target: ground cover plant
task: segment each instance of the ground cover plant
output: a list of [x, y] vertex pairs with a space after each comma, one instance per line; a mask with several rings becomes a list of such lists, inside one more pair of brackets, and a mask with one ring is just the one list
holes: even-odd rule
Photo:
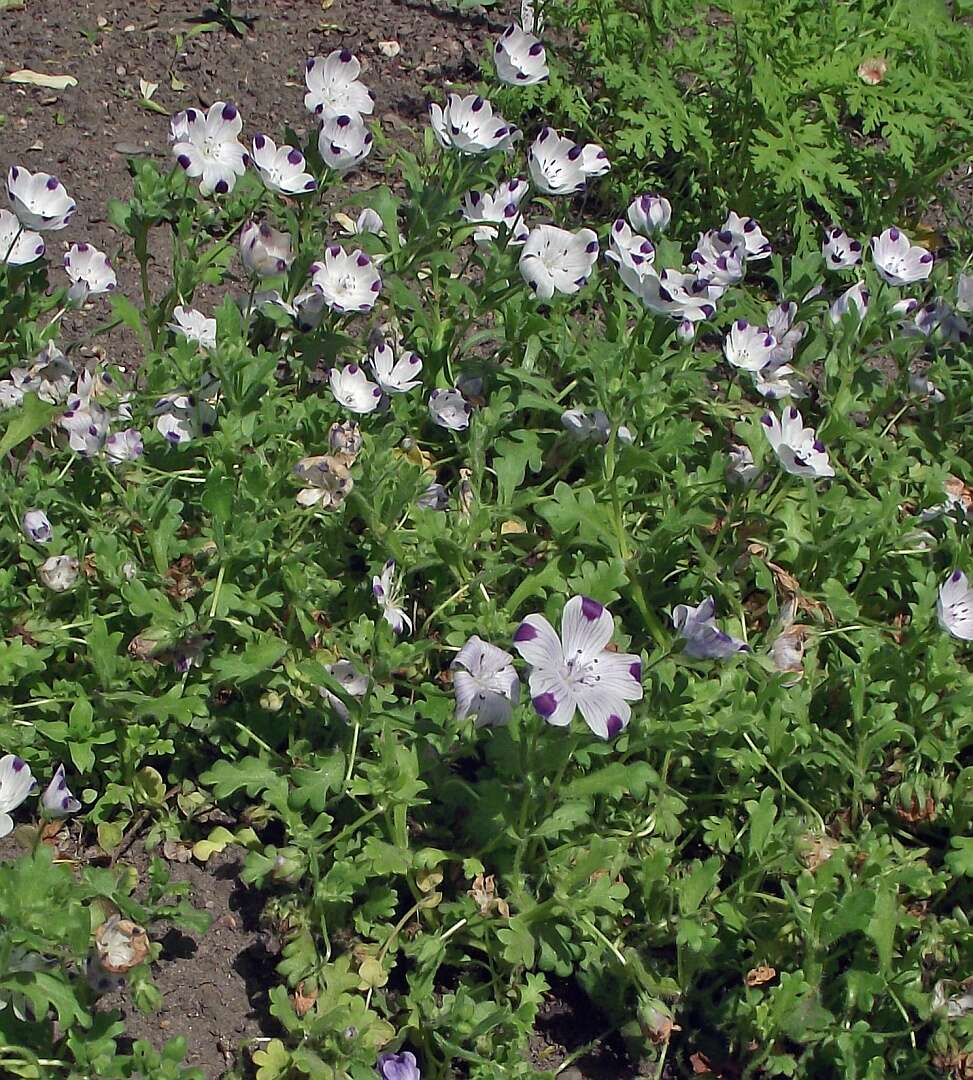
[[[170, 117], [170, 162], [132, 161], [133, 196], [106, 209], [138, 258], [140, 292], [122, 296], [110, 257], [86, 241], [69, 180], [11, 161], [0, 224], [2, 349], [0, 835], [19, 841], [0, 872], [0, 1064], [10, 1076], [191, 1078], [179, 1030], [134, 1043], [104, 997], [122, 985], [135, 1009], [160, 1004], [153, 978], [165, 927], [207, 928], [169, 864], [243, 849], [242, 874], [282, 944], [268, 981], [267, 1034], [234, 1048], [227, 1075], [401, 1080], [571, 1075], [587, 1049], [548, 1063], [529, 1050], [551, 988], [568, 984], [590, 1004], [620, 1076], [963, 1076], [973, 1065], [970, 899], [973, 866], [969, 643], [973, 638], [969, 401], [972, 278], [962, 253], [919, 245], [893, 216], [863, 234], [822, 201], [794, 201], [781, 238], [739, 205], [705, 206], [693, 192], [616, 188], [616, 145], [537, 121], [518, 131], [504, 103], [546, 85], [554, 57], [530, 8], [494, 42], [490, 93], [436, 93], [416, 151], [395, 149], [379, 182], [352, 183], [384, 140], [367, 74], [350, 47], [312, 58], [279, 131], [252, 131], [235, 103], [220, 100]], [[84, 352], [119, 325], [138, 338], [143, 361], [132, 375]], [[139, 881], [122, 859], [136, 834], [151, 856]], [[88, 862], [65, 854], [80, 830], [98, 846]]]

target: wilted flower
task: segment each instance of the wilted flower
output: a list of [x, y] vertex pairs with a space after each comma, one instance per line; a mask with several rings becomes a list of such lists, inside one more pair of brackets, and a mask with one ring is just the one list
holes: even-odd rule
[[753, 326], [743, 319], [738, 319], [733, 323], [724, 343], [724, 354], [727, 360], [732, 366], [752, 372], [758, 372], [770, 363], [778, 343], [776, 338], [764, 327]]
[[456, 701], [456, 719], [461, 720], [472, 713], [476, 718], [476, 726], [496, 726], [509, 721], [513, 704], [519, 701], [520, 683], [509, 653], [473, 635], [464, 645], [451, 664]]
[[178, 163], [190, 178], [200, 179], [200, 192], [204, 195], [229, 193], [234, 187], [237, 178], [246, 172], [246, 150], [238, 139], [244, 123], [235, 105], [216, 100], [205, 113], [195, 109], [187, 110], [172, 119], [172, 135], [177, 136], [172, 149]]
[[325, 118], [319, 133], [318, 146], [321, 157], [327, 166], [338, 173], [344, 173], [358, 165], [368, 156], [373, 144], [373, 136], [359, 115], [339, 114]]
[[42, 795], [42, 803], [45, 810], [54, 817], [65, 816], [77, 812], [82, 804], [73, 796], [66, 783], [64, 765], [58, 766], [49, 784]]
[[956, 286], [957, 299], [956, 300], [956, 307], [958, 311], [966, 313], [973, 313], [973, 274], [960, 273], [957, 279]]
[[384, 1053], [379, 1056], [377, 1064], [378, 1073], [383, 1080], [421, 1080], [421, 1074], [417, 1064], [417, 1058], [410, 1052], [406, 1051], [398, 1054]]
[[422, 509], [440, 511], [446, 509], [448, 502], [448, 495], [443, 485], [437, 482], [433, 482], [420, 494], [416, 501], [417, 506]]
[[[579, 442], [590, 441], [601, 444], [608, 443], [612, 430], [612, 423], [608, 416], [601, 410], [586, 411], [578, 409], [562, 412], [561, 424], [570, 437]], [[616, 437], [619, 441], [631, 445], [633, 441], [632, 433], [625, 425], [617, 427]]]
[[804, 675], [803, 661], [805, 628], [799, 624], [785, 629], [773, 641], [770, 652], [772, 662], [776, 670], [788, 677], [782, 680], [782, 684], [789, 687], [797, 684]]
[[822, 255], [829, 270], [837, 271], [851, 268], [859, 264], [862, 259], [863, 245], [858, 241], [853, 239], [842, 229], [838, 227], [833, 227], [826, 232], [822, 247]]
[[528, 165], [534, 185], [545, 194], [554, 195], [573, 194], [583, 190], [589, 177], [601, 176], [610, 170], [610, 162], [604, 150], [595, 144], [588, 144], [583, 147], [560, 135], [552, 127], [545, 127], [539, 134], [528, 151]]
[[540, 225], [531, 231], [524, 245], [518, 264], [522, 276], [538, 299], [547, 300], [553, 297], [555, 291], [568, 295], [576, 293], [586, 282], [597, 260], [598, 244], [596, 235], [591, 229], [583, 228], [574, 233], [551, 225]]
[[614, 629], [612, 616], [603, 605], [587, 597], [575, 596], [567, 602], [563, 610], [560, 640], [544, 615], [528, 614], [513, 636], [514, 647], [531, 667], [529, 679], [530, 692], [535, 709], [547, 722], [556, 726], [568, 726], [578, 709], [591, 730], [602, 738], [614, 738], [629, 722], [631, 711], [628, 702], [642, 699], [641, 660], [637, 655], [615, 652], [608, 649]]
[[472, 94], [464, 96], [450, 93], [445, 109], [435, 103], [429, 104], [430, 120], [437, 139], [443, 147], [469, 154], [481, 154], [497, 149], [509, 149], [519, 132], [508, 124], [500, 114], [494, 114], [491, 102], [481, 96]]
[[395, 633], [401, 634], [412, 630], [412, 621], [403, 608], [402, 603], [405, 598], [402, 590], [401, 583], [396, 576], [396, 565], [394, 560], [390, 559], [385, 564], [380, 576], [373, 576], [372, 581], [373, 594], [381, 607], [383, 616]]
[[37, 571], [42, 583], [53, 592], [63, 592], [69, 590], [77, 581], [80, 567], [77, 559], [71, 556], [63, 555], [50, 557], [43, 562]]
[[501, 184], [492, 194], [472, 191], [464, 196], [461, 206], [461, 213], [466, 222], [480, 226], [473, 233], [474, 241], [481, 245], [488, 245], [496, 240], [501, 224], [512, 231], [510, 245], [520, 245], [526, 240], [529, 230], [519, 210], [520, 203], [528, 190], [527, 181], [515, 179]]
[[286, 195], [298, 195], [313, 191], [317, 188], [317, 181], [306, 169], [306, 162], [303, 154], [300, 150], [288, 145], [277, 146], [271, 138], [261, 133], [257, 133], [252, 140], [252, 160], [266, 187], [271, 190]]
[[72, 245], [64, 257], [64, 268], [72, 283], [67, 299], [70, 304], [81, 305], [91, 296], [96, 296], [115, 290], [117, 283], [117, 278], [105, 254], [92, 246], [85, 243]]
[[643, 233], [650, 236], [657, 232], [664, 232], [670, 222], [672, 211], [670, 202], [665, 197], [647, 193], [638, 197], [630, 203], [627, 212], [628, 219], [633, 229], [638, 233]]
[[0, 208], [0, 264], [15, 266], [29, 265], [45, 254], [45, 243], [39, 233], [24, 229], [15, 215], [5, 208]]
[[531, 85], [547, 79], [549, 74], [544, 47], [541, 41], [531, 33], [512, 23], [503, 33], [495, 47], [495, 62], [497, 74], [500, 80], [511, 85]]
[[104, 443], [104, 452], [110, 463], [116, 465], [129, 461], [135, 460], [142, 456], [144, 449], [141, 435], [137, 429], [129, 428], [119, 432], [109, 434]]
[[[369, 675], [361, 672], [348, 660], [339, 660], [334, 663], [325, 665], [327, 671], [350, 697], [360, 698], [367, 692], [369, 681]], [[347, 722], [350, 716], [348, 708], [340, 698], [327, 688], [322, 686], [319, 690], [321, 695], [343, 721]]]
[[307, 110], [323, 117], [342, 114], [360, 116], [372, 114], [374, 107], [373, 97], [365, 85], [359, 81], [361, 66], [357, 58], [346, 48], [332, 51], [326, 58], [314, 57], [308, 59], [305, 66], [305, 79], [308, 90], [304, 100]]
[[25, 230], [56, 231], [66, 228], [76, 208], [76, 204], [56, 177], [43, 172], [32, 173], [21, 166], [12, 166], [8, 171], [7, 186], [8, 195], [15, 214], [21, 225]]
[[145, 930], [133, 922], [116, 914], [111, 916], [95, 931], [95, 945], [100, 966], [106, 971], [115, 974], [121, 974], [127, 972], [142, 962], [148, 954], [149, 942]]
[[870, 299], [870, 294], [864, 283], [859, 282], [841, 293], [832, 304], [830, 308], [830, 318], [835, 325], [840, 324], [848, 312], [854, 312], [859, 322], [865, 317], [868, 311]]
[[727, 218], [722, 227], [722, 231], [728, 231], [740, 238], [744, 247], [745, 255], [748, 260], [758, 261], [770, 257], [772, 250], [772, 246], [753, 217], [742, 217], [730, 210]]
[[347, 463], [332, 455], [324, 455], [303, 458], [294, 467], [294, 475], [307, 486], [300, 491], [296, 497], [298, 503], [304, 507], [319, 506], [323, 509], [330, 508], [337, 508], [352, 489], [353, 483]]
[[768, 315], [768, 329], [778, 342], [772, 358], [772, 363], [777, 364], [789, 362], [793, 357], [797, 347], [803, 339], [806, 332], [806, 323], [794, 323], [799, 306], [793, 302], [782, 302], [772, 307]]
[[973, 592], [970, 588], [965, 574], [957, 568], [947, 579], [940, 589], [937, 604], [937, 618], [943, 629], [956, 638], [966, 641], [973, 641]]
[[750, 651], [746, 643], [720, 630], [715, 623], [715, 600], [709, 596], [695, 608], [682, 604], [678, 605], [673, 609], [672, 618], [673, 624], [684, 642], [684, 651], [688, 656], [700, 659], [721, 659], [737, 653]]
[[456, 431], [465, 430], [469, 425], [471, 407], [460, 391], [454, 388], [442, 389], [437, 388], [432, 391], [428, 400], [428, 408], [431, 419], [439, 426]]
[[871, 57], [862, 61], [857, 69], [857, 74], [862, 81], [868, 85], [876, 85], [882, 82], [888, 70], [888, 62], [882, 57]]
[[834, 471], [830, 464], [827, 451], [812, 428], [805, 428], [801, 414], [795, 407], [791, 406], [784, 409], [780, 419], [769, 413], [762, 417], [761, 422], [766, 437], [781, 464], [788, 473], [808, 478], [834, 477]]
[[910, 371], [908, 380], [910, 391], [914, 394], [927, 399], [927, 403], [936, 404], [941, 404], [946, 401], [946, 397], [938, 387], [928, 377], [925, 371]]
[[414, 352], [404, 352], [397, 360], [392, 347], [385, 341], [374, 348], [371, 354], [370, 361], [376, 380], [383, 391], [388, 394], [404, 394], [419, 386], [421, 381], [418, 377], [421, 373], [423, 364], [421, 356]]
[[270, 277], [284, 273], [292, 262], [291, 237], [274, 229], [265, 222], [248, 221], [241, 230], [239, 240], [241, 258], [248, 272], [258, 278]]
[[744, 445], [735, 445], [730, 448], [726, 470], [726, 475], [728, 482], [735, 483], [745, 487], [749, 486], [758, 478], [760, 471], [759, 467], [754, 464], [754, 460], [750, 449]]
[[312, 285], [322, 296], [326, 305], [336, 312], [369, 311], [375, 304], [381, 288], [381, 278], [371, 258], [358, 248], [349, 254], [339, 245], [330, 245], [325, 252], [323, 263], [311, 264]]
[[332, 454], [345, 464], [352, 465], [363, 448], [363, 439], [358, 424], [352, 420], [338, 423], [333, 423], [329, 429], [328, 436], [328, 441]]
[[25, 537], [33, 543], [44, 544], [49, 542], [53, 536], [53, 528], [45, 512], [37, 508], [24, 513], [21, 519], [21, 525]]
[[216, 343], [217, 322], [215, 318], [208, 318], [195, 309], [177, 305], [173, 310], [173, 316], [174, 322], [167, 324], [167, 328], [173, 332], [208, 349], [215, 349]]
[[943, 344], [953, 345], [964, 343], [970, 339], [971, 329], [969, 322], [951, 306], [940, 299], [918, 308], [913, 324], [916, 331], [927, 337], [934, 338]]
[[890, 227], [877, 237], [872, 237], [871, 248], [873, 261], [879, 274], [889, 284], [895, 286], [907, 285], [928, 278], [933, 266], [934, 258], [932, 254], [922, 247], [911, 244], [908, 238], [898, 228]]
[[0, 838], [9, 834], [13, 828], [13, 821], [10, 815], [30, 794], [35, 782], [28, 765], [19, 756], [8, 754], [0, 758]]

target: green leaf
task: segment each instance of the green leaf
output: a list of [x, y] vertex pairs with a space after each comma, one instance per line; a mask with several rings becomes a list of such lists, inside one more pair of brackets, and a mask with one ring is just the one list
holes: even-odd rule
[[25, 395], [21, 407], [12, 413], [11, 418], [7, 424], [0, 442], [0, 458], [45, 427], [56, 412], [55, 407], [42, 401], [33, 392]]
[[758, 858], [762, 854], [778, 812], [774, 798], [774, 791], [769, 787], [765, 787], [758, 801], [747, 801], [746, 806], [751, 819], [749, 834], [749, 848], [751, 853]]
[[226, 798], [242, 788], [249, 796], [254, 796], [276, 782], [277, 774], [263, 760], [253, 757], [247, 757], [236, 763], [220, 761], [200, 776], [200, 781], [213, 789], [213, 793], [217, 799]]
[[881, 971], [888, 972], [891, 966], [895, 934], [898, 922], [899, 910], [896, 893], [890, 886], [884, 886], [876, 895], [873, 914], [866, 931], [875, 944]]
[[264, 634], [257, 640], [249, 644], [241, 654], [220, 656], [214, 659], [211, 666], [217, 679], [222, 682], [235, 682], [247, 680], [274, 666], [284, 656], [288, 648], [287, 642], [271, 634]]
[[88, 632], [86, 638], [90, 660], [102, 689], [110, 690], [119, 663], [118, 646], [123, 637], [123, 632], [109, 633], [105, 618], [97, 614], [92, 616], [91, 628]]

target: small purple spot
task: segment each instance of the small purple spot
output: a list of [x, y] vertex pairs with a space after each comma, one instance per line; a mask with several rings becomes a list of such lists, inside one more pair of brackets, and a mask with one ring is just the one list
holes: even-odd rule
[[601, 617], [604, 611], [604, 607], [598, 602], [587, 597], [582, 597], [582, 615], [589, 621], [595, 621]]
[[302, 153], [296, 149], [291, 149], [287, 156], [288, 161], [291, 165], [298, 166], [302, 164], [304, 160]]
[[330, 245], [328, 248], [328, 253], [332, 256], [337, 256], [341, 250], [340, 245]]
[[538, 631], [529, 623], [525, 621], [520, 624], [513, 636], [513, 641], [516, 643], [534, 640], [538, 635]]
[[336, 118], [336, 122], [339, 127], [343, 128], [347, 126], [351, 123], [350, 117], [346, 115], [341, 115]]
[[15, 772], [20, 772], [25, 766], [24, 760], [18, 757], [15, 757], [13, 762], [12, 767]]
[[479, 95], [477, 95], [474, 100], [471, 106], [472, 111], [477, 112], [483, 107], [484, 103], [484, 99]]
[[930, 264], [933, 260], [933, 255], [928, 253], [920, 257], [919, 261], [923, 264]]
[[591, 253], [598, 251], [598, 245], [597, 241], [593, 241], [586, 245], [586, 252]]
[[533, 57], [539, 56], [543, 51], [543, 47], [542, 43], [538, 42], [533, 44], [528, 51], [530, 56]]
[[356, 364], [350, 364], [347, 369], [348, 372], [353, 375], [357, 374], [359, 370], [359, 366]]
[[852, 241], [849, 245], [850, 250], [856, 253], [862, 251], [862, 244], [857, 241]]
[[352, 58], [352, 53], [346, 49], [342, 49], [339, 54], [339, 59], [341, 63], [347, 63], [351, 62]]
[[227, 182], [223, 180], [219, 180], [215, 186], [215, 192], [219, 194], [227, 194], [229, 190], [229, 186]]
[[316, 58], [309, 58], [306, 62], [306, 71], [310, 72], [315, 66]]
[[950, 579], [953, 583], [957, 583], [961, 579], [962, 575], [961, 571], [957, 569], [953, 573]]
[[177, 157], [177, 162], [183, 169], [187, 169], [191, 165], [191, 160], [188, 155], [182, 154]]
[[624, 726], [620, 717], [612, 713], [608, 718], [606, 726], [608, 738], [613, 738], [620, 734]]
[[742, 331], [747, 329], [748, 325], [747, 321], [742, 319], [738, 319], [736, 325], [738, 330]]
[[768, 335], [768, 336], [764, 338], [763, 344], [765, 348], [770, 348], [774, 345], [774, 340], [772, 336]]
[[11, 175], [12, 179], [16, 181], [19, 176], [19, 170], [17, 166], [11, 167]]
[[380, 280], [376, 280], [371, 284], [370, 289], [372, 292], [376, 293], [380, 292], [381, 284]]
[[636, 682], [641, 682], [642, 672], [641, 660], [636, 660], [630, 665], [629, 670], [632, 677]]
[[721, 243], [728, 244], [732, 242], [733, 234], [728, 230], [721, 230], [717, 235], [717, 237]]
[[368, 256], [363, 253], [360, 253], [356, 260], [358, 266], [363, 267], [368, 266], [370, 263]]
[[308, 191], [314, 190], [316, 187], [316, 181], [312, 179], [305, 183], [305, 190]]
[[580, 146], [574, 145], [568, 153], [567, 156], [570, 161], [576, 161], [582, 154], [582, 149]]
[[533, 703], [536, 710], [543, 718], [547, 719], [556, 711], [558, 704], [556, 697], [553, 693], [547, 692], [533, 698]]
[[254, 136], [254, 145], [258, 150], [263, 148], [266, 144], [266, 140], [264, 134], [259, 133]]
[[226, 104], [222, 111], [222, 116], [224, 120], [229, 122], [235, 120], [238, 114], [237, 108], [232, 104]]
[[812, 444], [814, 449], [819, 453], [824, 453], [825, 449], [824, 444], [819, 440], [815, 439]]
[[897, 228], [893, 227], [889, 231], [889, 237], [893, 242], [897, 242], [899, 238], [899, 232]]
[[507, 135], [509, 130], [508, 127], [502, 126], [496, 130], [495, 135], [496, 138], [501, 138]]
[[378, 398], [382, 396], [382, 392], [380, 388], [376, 387], [372, 392], [372, 396]]
[[769, 414], [765, 414], [765, 415], [761, 417], [761, 423], [765, 426], [769, 428], [773, 427], [773, 419]]
[[59, 182], [56, 177], [50, 175], [46, 183], [47, 190], [53, 191], [57, 189], [59, 185]]
[[[68, 810], [71, 802], [70, 797], [65, 797], [61, 800], [62, 810]], [[60, 786], [63, 788], [63, 784]]]

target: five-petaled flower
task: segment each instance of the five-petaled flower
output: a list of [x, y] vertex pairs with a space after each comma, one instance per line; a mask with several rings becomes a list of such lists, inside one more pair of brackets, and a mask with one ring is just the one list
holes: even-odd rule
[[324, 118], [318, 137], [318, 147], [321, 158], [330, 169], [343, 174], [356, 166], [367, 157], [373, 146], [373, 137], [361, 117], [356, 114], [338, 114]]
[[541, 192], [551, 195], [573, 194], [583, 190], [589, 178], [600, 176], [609, 171], [610, 162], [604, 150], [596, 144], [578, 145], [568, 138], [561, 136], [552, 127], [544, 127], [528, 150], [528, 165], [532, 181]]
[[196, 309], [177, 305], [173, 310], [173, 322], [167, 324], [167, 328], [177, 335], [208, 349], [215, 349], [217, 341], [217, 323], [215, 318], [208, 318]]
[[15, 266], [29, 265], [45, 254], [45, 242], [39, 233], [25, 229], [14, 213], [4, 208], [0, 208], [0, 264]]
[[476, 726], [497, 726], [509, 721], [513, 705], [519, 701], [520, 685], [511, 654], [474, 634], [459, 652], [450, 665], [453, 670], [453, 683], [456, 699], [456, 719], [461, 720], [472, 713], [476, 718]]
[[286, 195], [299, 195], [314, 191], [318, 184], [313, 176], [307, 171], [305, 158], [301, 151], [289, 145], [278, 146], [270, 137], [258, 132], [253, 138], [251, 156], [253, 163], [265, 185], [269, 190]]
[[894, 226], [885, 230], [877, 237], [872, 237], [871, 244], [872, 259], [879, 274], [890, 285], [901, 286], [927, 279], [931, 272], [935, 257], [923, 247], [912, 245], [907, 236]]
[[9, 834], [14, 827], [10, 812], [18, 807], [30, 795], [35, 783], [29, 767], [24, 760], [14, 754], [8, 754], [0, 758], [0, 838]]
[[953, 571], [940, 588], [937, 604], [937, 615], [940, 626], [953, 636], [964, 641], [973, 641], [973, 592], [964, 573], [958, 569]]
[[471, 407], [457, 388], [442, 389], [438, 388], [432, 391], [428, 400], [428, 410], [431, 418], [436, 424], [449, 430], [459, 431], [465, 429], [469, 426]]
[[340, 369], [336, 367], [329, 370], [329, 383], [336, 400], [347, 409], [357, 414], [366, 414], [375, 411], [382, 402], [382, 388], [369, 380], [363, 368], [357, 364], [350, 364]]
[[586, 284], [598, 258], [598, 242], [594, 230], [583, 228], [574, 233], [551, 225], [541, 225], [532, 229], [522, 249], [518, 265], [522, 276], [537, 298], [544, 300], [551, 299], [556, 291], [570, 296]]
[[25, 512], [21, 519], [22, 530], [26, 538], [30, 541], [37, 544], [47, 544], [53, 537], [53, 528], [45, 512], [38, 509], [33, 509]]
[[395, 560], [391, 559], [384, 564], [381, 575], [372, 577], [372, 592], [381, 609], [383, 617], [397, 635], [411, 631], [413, 624], [403, 605], [405, 598], [400, 581], [396, 573]]
[[235, 105], [216, 100], [205, 113], [195, 109], [188, 109], [172, 118], [171, 127], [174, 142], [172, 150], [177, 162], [190, 178], [200, 179], [200, 192], [204, 195], [229, 193], [246, 170], [247, 153], [238, 138], [244, 121]]
[[720, 630], [715, 623], [715, 603], [713, 597], [708, 597], [695, 608], [682, 604], [676, 606], [672, 613], [673, 624], [684, 642], [683, 650], [688, 656], [699, 659], [721, 659], [737, 653], [749, 651], [749, 646], [744, 642]]
[[496, 44], [494, 52], [497, 75], [505, 83], [522, 86], [531, 85], [547, 79], [549, 75], [544, 46], [536, 36], [515, 24], [511, 24], [505, 30]]
[[422, 1080], [416, 1057], [409, 1050], [399, 1053], [384, 1053], [378, 1057], [377, 1070], [382, 1080]]
[[91, 296], [97, 296], [115, 290], [117, 283], [116, 275], [104, 253], [87, 243], [72, 244], [64, 256], [64, 269], [72, 283], [67, 298], [69, 304], [80, 306]]
[[277, 231], [265, 222], [248, 221], [241, 229], [239, 243], [241, 258], [248, 272], [256, 278], [266, 278], [284, 273], [292, 262], [291, 235]]
[[314, 57], [308, 59], [305, 68], [305, 79], [308, 90], [304, 100], [307, 110], [323, 117], [341, 114], [358, 116], [371, 115], [374, 109], [374, 103], [371, 93], [359, 79], [361, 65], [357, 58], [347, 49], [338, 49], [329, 54], [326, 58]]
[[631, 202], [627, 210], [627, 217], [632, 227], [636, 232], [646, 234], [650, 236], [657, 232], [664, 232], [671, 220], [672, 209], [669, 200], [664, 197], [650, 193], [646, 193], [638, 197]]
[[377, 382], [385, 394], [406, 394], [420, 384], [419, 376], [423, 366], [422, 358], [415, 352], [404, 352], [397, 357], [391, 345], [383, 341], [374, 348], [371, 354], [370, 363]]
[[784, 408], [780, 418], [770, 413], [763, 415], [761, 422], [766, 437], [778, 459], [788, 473], [807, 478], [829, 478], [835, 475], [829, 461], [827, 450], [817, 437], [815, 429], [805, 427], [801, 414], [794, 406]]
[[863, 246], [860, 241], [853, 239], [841, 227], [832, 227], [826, 232], [822, 247], [822, 255], [829, 270], [836, 271], [852, 268], [860, 263], [862, 259]]
[[43, 172], [32, 173], [21, 166], [12, 166], [8, 172], [7, 191], [15, 214], [23, 230], [56, 231], [66, 228], [76, 208], [76, 204], [56, 177]]
[[42, 795], [41, 801], [45, 811], [53, 817], [62, 817], [77, 812], [81, 807], [80, 801], [75, 798], [67, 785], [64, 766], [60, 764]]
[[372, 259], [358, 248], [348, 254], [339, 244], [327, 247], [322, 262], [311, 264], [312, 286], [322, 297], [326, 306], [339, 313], [369, 311], [374, 307], [381, 289], [381, 278]]
[[611, 651], [607, 648], [615, 631], [612, 616], [603, 605], [587, 597], [575, 596], [563, 608], [560, 639], [544, 615], [531, 614], [524, 619], [513, 636], [514, 647], [531, 667], [529, 682], [531, 698], [536, 710], [549, 724], [566, 727], [579, 710], [592, 732], [603, 738], [614, 738], [628, 724], [631, 713], [629, 702], [641, 700], [643, 693], [641, 681], [641, 661], [638, 655]]
[[474, 231], [473, 238], [477, 244], [485, 246], [496, 240], [501, 226], [511, 231], [509, 243], [513, 245], [522, 245], [528, 236], [529, 230], [520, 211], [520, 204], [527, 192], [529, 186], [525, 180], [515, 179], [502, 184], [492, 193], [473, 191], [466, 193], [461, 204], [461, 214], [466, 222], [480, 226]]
[[732, 366], [751, 372], [758, 372], [771, 363], [778, 344], [777, 340], [766, 327], [753, 326], [743, 319], [738, 319], [733, 323], [724, 343], [724, 354], [727, 360]]
[[474, 94], [463, 96], [451, 93], [444, 108], [434, 102], [429, 105], [430, 121], [437, 139], [443, 147], [454, 149], [462, 153], [477, 155], [498, 149], [509, 149], [520, 133], [501, 116], [495, 113], [489, 100]]

